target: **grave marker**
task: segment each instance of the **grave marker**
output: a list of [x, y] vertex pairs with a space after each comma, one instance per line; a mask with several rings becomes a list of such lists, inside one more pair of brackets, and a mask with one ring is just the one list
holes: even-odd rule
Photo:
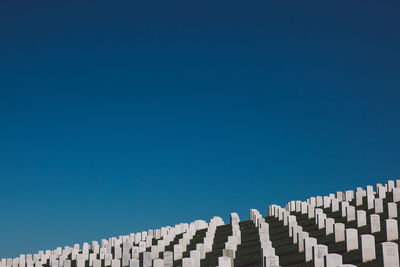
[[361, 251], [362, 261], [365, 262], [366, 262], [377, 259], [376, 258], [375, 245], [375, 237], [372, 235], [364, 234], [366, 235], [361, 235]]
[[324, 264], [324, 257], [327, 253], [328, 255], [328, 247], [325, 245], [316, 245], [314, 246], [313, 247], [313, 253], [314, 267], [325, 267]]
[[383, 267], [399, 267], [399, 259], [398, 246], [396, 243], [392, 242], [383, 242], [382, 244], [381, 242], [382, 254], [382, 261]]
[[348, 228], [350, 229], [345, 229], [346, 248], [347, 252], [351, 251], [352, 250], [357, 250], [358, 248], [358, 233], [357, 229]]

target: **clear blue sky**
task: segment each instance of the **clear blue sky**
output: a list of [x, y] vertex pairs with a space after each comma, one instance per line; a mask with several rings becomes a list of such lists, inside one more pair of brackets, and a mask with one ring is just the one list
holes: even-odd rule
[[165, 226], [220, 215], [227, 221], [230, 212], [238, 212], [242, 220], [248, 219], [248, 208], [258, 208], [264, 215], [268, 204], [283, 204], [289, 201], [377, 183], [400, 176], [400, 33], [400, 1], [196, 1], [34, 1], [2, 0], [0, 6], [0, 257], [6, 257]]

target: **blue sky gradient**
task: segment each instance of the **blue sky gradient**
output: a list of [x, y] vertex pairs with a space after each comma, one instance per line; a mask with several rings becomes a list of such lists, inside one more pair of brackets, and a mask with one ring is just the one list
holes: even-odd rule
[[0, 211], [0, 257], [7, 257], [135, 232], [219, 215], [228, 221], [229, 212], [238, 212], [242, 220], [248, 219], [248, 209], [257, 208], [265, 215], [267, 206], [372, 184], [399, 177], [400, 171], [400, 66], [399, 1], [203, 1], [13, 1], [0, 1]]

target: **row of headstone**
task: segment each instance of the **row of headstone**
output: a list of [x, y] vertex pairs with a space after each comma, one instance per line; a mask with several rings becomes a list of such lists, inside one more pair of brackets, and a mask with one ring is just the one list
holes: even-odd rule
[[240, 219], [237, 213], [231, 213], [230, 216], [230, 221], [232, 229], [232, 235], [227, 237], [229, 238], [228, 239], [222, 251], [222, 256], [218, 258], [218, 266], [221, 267], [232, 267], [234, 266], [234, 262], [236, 255], [237, 247], [241, 242], [241, 233], [239, 225]]
[[[342, 215], [348, 221], [356, 221], [357, 228], [359, 228], [367, 225], [367, 218], [365, 210], [356, 210], [355, 206], [350, 206], [349, 203], [353, 198], [353, 191], [348, 190], [343, 194], [338, 193], [336, 197], [332, 194], [328, 197], [321, 197], [311, 198], [304, 202], [298, 201], [292, 201], [288, 203], [284, 209], [276, 205], [272, 205], [268, 207], [268, 215], [273, 216], [283, 221], [283, 225], [289, 225], [289, 236], [296, 231], [296, 225], [290, 225], [296, 220], [291, 218], [290, 212], [299, 212], [302, 214], [308, 214], [308, 218], [314, 218], [319, 230], [325, 227], [326, 235], [333, 233], [335, 234], [335, 242], [339, 242], [346, 241], [347, 252], [359, 248], [363, 262], [371, 261], [376, 259], [375, 250], [375, 239], [373, 235], [364, 235], [358, 236], [357, 229], [349, 229], [345, 229], [345, 225], [341, 223], [335, 223], [334, 218], [327, 218], [322, 208], [331, 208], [332, 212], [339, 211], [339, 204], [342, 209]], [[383, 200], [386, 196], [386, 192], [393, 192], [393, 202], [387, 203], [388, 219], [384, 220], [384, 228], [387, 242], [382, 243], [382, 266], [391, 266], [387, 262], [393, 262], [394, 266], [398, 266], [398, 255], [388, 256], [394, 253], [389, 253], [390, 249], [397, 243], [388, 242], [398, 240], [398, 227], [397, 221], [391, 218], [397, 218], [397, 206], [396, 202], [400, 201], [400, 180], [396, 180], [396, 188], [393, 181], [390, 181], [384, 186], [377, 184], [377, 193], [373, 192], [372, 186], [368, 186], [366, 192], [361, 188], [357, 188], [355, 205], [357, 206], [366, 204], [368, 210], [375, 209], [375, 213], [383, 213]], [[299, 244], [299, 252], [305, 247], [309, 251], [310, 247], [314, 249], [312, 257], [315, 262], [319, 262], [319, 266], [339, 266], [341, 263], [340, 255], [331, 255], [326, 251], [326, 256], [320, 256], [325, 253], [323, 247], [313, 247], [318, 246], [313, 238], [305, 238], [303, 246]], [[381, 232], [381, 223], [379, 214], [370, 214], [370, 233]], [[294, 242], [301, 239], [301, 228], [297, 233], [297, 238], [292, 236]], [[311, 260], [310, 253], [305, 252], [306, 261]], [[362, 202], [364, 196], [367, 196], [367, 203]], [[358, 244], [360, 238], [360, 249]], [[373, 194], [377, 194], [377, 199]], [[332, 265], [328, 263], [332, 261]]]
[[[339, 231], [343, 231], [341, 241], [346, 241], [346, 247], [347, 251], [357, 250], [360, 249], [360, 251], [362, 262], [372, 261], [376, 259], [375, 236], [366, 234], [360, 236], [360, 248], [359, 245], [359, 237], [356, 229], [346, 229], [344, 232], [344, 224], [339, 223], [335, 225], [335, 234]], [[329, 254], [327, 245], [318, 245], [316, 238], [309, 238], [308, 236], [303, 239], [303, 245], [301, 249], [299, 245], [299, 252], [302, 252], [304, 248], [306, 262], [313, 260], [315, 267], [319, 267], [342, 266], [342, 255], [336, 254]], [[399, 266], [398, 245], [393, 242], [385, 242], [381, 244], [382, 254], [382, 266], [386, 267]], [[392, 219], [387, 219], [387, 239], [393, 238], [394, 240], [398, 240], [397, 233], [397, 221]], [[292, 216], [288, 216], [289, 226], [291, 221], [295, 221]], [[301, 240], [300, 233], [298, 234], [298, 239]]]
[[[358, 186], [356, 193], [352, 190], [348, 190], [344, 192], [337, 192], [335, 196], [335, 194], [329, 194], [329, 196], [323, 196], [312, 197], [303, 202], [299, 201], [292, 201], [288, 202], [286, 206], [286, 210], [293, 212], [300, 212], [305, 215], [307, 209], [307, 205], [311, 205], [317, 208], [323, 208], [323, 209], [331, 207], [333, 212], [337, 211], [339, 206], [339, 202], [345, 201], [349, 202], [353, 200], [355, 195], [356, 201], [356, 206], [363, 205], [363, 197], [367, 196], [367, 206], [369, 210], [375, 207], [375, 199], [379, 199], [381, 200], [386, 197], [386, 192], [393, 192], [393, 202], [397, 202], [400, 201], [400, 180], [396, 180], [396, 187], [394, 181], [389, 181], [384, 187], [381, 183], [376, 185], [376, 191], [375, 193], [372, 186], [367, 186], [365, 191]], [[377, 206], [378, 211], [381, 210], [380, 205], [380, 201], [377, 201], [378, 207]], [[376, 194], [378, 198], [375, 198]]]
[[[52, 267], [70, 267], [72, 261], [76, 261], [77, 267], [84, 267], [88, 265], [92, 267], [108, 266], [115, 267], [131, 267], [136, 266], [138, 262], [142, 262], [141, 266], [152, 266], [152, 264], [160, 265], [159, 253], [164, 253], [163, 265], [168, 266], [168, 257], [171, 256], [171, 267], [173, 260], [173, 252], [165, 252], [165, 247], [169, 245], [175, 238], [177, 234], [183, 233], [183, 237], [179, 241], [178, 245], [182, 247], [182, 252], [186, 251], [186, 247], [198, 229], [209, 228], [209, 224], [202, 220], [198, 220], [188, 224], [179, 224], [174, 227], [169, 226], [154, 230], [133, 234], [101, 240], [101, 245], [96, 241], [92, 242], [91, 247], [88, 243], [84, 243], [81, 250], [79, 244], [76, 244], [72, 247], [66, 246], [63, 250], [60, 246], [55, 250], [40, 251], [36, 254], [21, 255], [16, 258], [0, 259], [0, 267], [41, 267], [46, 264]], [[211, 239], [206, 237], [203, 246], [199, 245], [199, 251], [191, 253], [194, 263], [189, 266], [199, 266], [201, 249], [204, 255], [206, 251], [211, 251], [213, 235]], [[224, 224], [223, 220], [218, 217], [213, 217], [210, 222], [210, 229], [214, 236], [216, 227]], [[157, 240], [157, 245], [153, 245], [153, 240]], [[151, 252], [146, 251], [149, 247]]]
[[269, 231], [269, 225], [265, 221], [261, 214], [255, 209], [250, 209], [250, 219], [258, 230], [260, 243], [261, 245], [262, 253], [261, 257], [263, 267], [279, 267], [279, 256], [277, 256], [270, 240]]

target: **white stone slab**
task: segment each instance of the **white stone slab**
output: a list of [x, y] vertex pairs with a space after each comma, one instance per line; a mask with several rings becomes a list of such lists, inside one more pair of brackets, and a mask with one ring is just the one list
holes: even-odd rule
[[222, 256], [218, 258], [218, 267], [232, 267], [231, 259], [228, 257], [226, 257]]
[[372, 194], [368, 194], [367, 192], [367, 209], [370, 210], [374, 208], [374, 202], [375, 196]]
[[325, 209], [330, 207], [331, 205], [331, 198], [326, 196], [324, 196], [323, 199], [323, 208]]
[[182, 245], [177, 244], [175, 245], [174, 246], [174, 261], [177, 260], [182, 259], [183, 252]]
[[372, 235], [364, 234], [366, 235], [361, 235], [361, 253], [362, 261], [365, 262], [366, 262], [377, 259], [376, 258], [375, 245], [375, 237]]
[[379, 198], [375, 198], [377, 199], [374, 199], [374, 209], [376, 214], [382, 213], [384, 212], [383, 205], [383, 199]]
[[166, 252], [163, 252], [164, 266], [167, 267], [172, 267], [173, 265], [173, 252], [168, 251], [164, 251]]
[[336, 199], [332, 199], [331, 207], [331, 211], [334, 212], [340, 211], [339, 210], [339, 201]]
[[111, 267], [121, 267], [121, 261], [118, 259], [113, 259], [111, 263]]
[[342, 258], [343, 257], [339, 254], [333, 253], [329, 253], [331, 254], [327, 254], [324, 259], [325, 261], [324, 267], [336, 267], [342, 264], [343, 263]]
[[346, 207], [349, 206], [349, 202], [345, 201], [341, 202], [340, 205], [341, 209], [342, 217], [346, 217]]
[[315, 206], [310, 204], [309, 206], [308, 204], [307, 210], [308, 208], [307, 214], [308, 212], [308, 219], [315, 218]]
[[328, 247], [325, 245], [317, 245], [313, 246], [313, 255], [314, 267], [325, 267], [324, 264], [324, 258], [328, 253]]
[[389, 203], [387, 204], [388, 210], [388, 216], [389, 220], [391, 218], [397, 218], [398, 216], [397, 208], [397, 204], [395, 203]]
[[306, 232], [302, 231], [298, 233], [298, 250], [299, 252], [303, 252], [304, 250], [304, 240], [305, 238], [309, 238], [309, 234]]
[[138, 267], [140, 266], [140, 262], [139, 259], [131, 259], [129, 263], [129, 267]]
[[383, 242], [382, 244], [381, 242], [382, 254], [382, 261], [383, 259], [382, 266], [385, 267], [399, 267], [399, 259], [398, 246], [396, 243], [392, 242]]
[[359, 206], [363, 205], [363, 201], [364, 191], [357, 191], [356, 194], [356, 206]]
[[359, 228], [363, 226], [367, 225], [366, 212], [365, 210], [357, 210], [356, 215], [357, 213], [357, 227]]
[[304, 243], [305, 261], [307, 262], [311, 261], [313, 258], [313, 246], [317, 245], [317, 241], [316, 238], [306, 238], [304, 239]]
[[387, 219], [385, 220], [386, 230], [386, 240], [389, 241], [393, 241], [398, 239], [398, 227], [397, 220], [393, 219]]
[[334, 232], [334, 228], [335, 220], [332, 218], [326, 218], [325, 221], [325, 233], [326, 235], [333, 234]]
[[346, 212], [347, 222], [354, 221], [356, 219], [355, 214], [355, 207], [353, 206], [347, 206], [346, 208]]
[[[151, 267], [152, 265], [152, 261], [151, 252], [143, 252], [143, 267]], [[143, 231], [142, 234], [143, 236]]]
[[371, 233], [376, 233], [381, 231], [380, 218], [381, 217], [377, 214], [371, 214], [370, 217], [370, 225]]
[[[101, 260], [95, 259], [97, 260], [93, 260], [93, 267], [101, 267]], [[64, 262], [64, 267], [65, 267], [65, 260]]]
[[323, 207], [323, 200], [322, 196], [317, 196], [316, 199], [316, 207]]
[[192, 263], [193, 267], [200, 267], [200, 252], [196, 250], [192, 250], [191, 252], [190, 250], [190, 258], [192, 261]]
[[388, 192], [392, 192], [392, 191], [394, 187], [394, 181], [392, 180], [390, 180], [387, 182]]
[[269, 256], [265, 256], [263, 257], [264, 265], [266, 267], [279, 267], [279, 257], [275, 255], [267, 255]]
[[350, 190], [346, 190], [348, 191], [345, 191], [345, 200], [348, 202], [352, 201], [354, 197], [354, 191]]
[[189, 258], [183, 258], [182, 261], [182, 267], [193, 267], [192, 262], [193, 261]]
[[327, 217], [327, 215], [323, 213], [318, 213], [320, 214], [317, 214], [318, 225], [318, 229], [322, 229], [325, 228], [325, 220]]
[[347, 252], [351, 251], [352, 250], [356, 250], [359, 248], [358, 243], [358, 233], [357, 229], [349, 228], [345, 230], [346, 248]]

